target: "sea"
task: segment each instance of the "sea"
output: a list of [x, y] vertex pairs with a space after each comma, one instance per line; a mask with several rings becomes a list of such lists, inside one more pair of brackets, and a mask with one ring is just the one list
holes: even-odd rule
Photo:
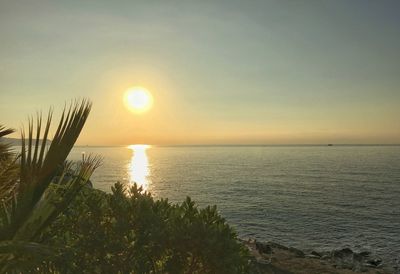
[[99, 155], [103, 157], [103, 165], [96, 170], [91, 179], [95, 188], [110, 192], [112, 185], [119, 181], [129, 185], [135, 182], [151, 193], [156, 198], [168, 198], [170, 202], [181, 203], [188, 195], [201, 207], [208, 205], [217, 205], [219, 212], [234, 228], [240, 237], [246, 239], [251, 238], [260, 241], [272, 241], [299, 249], [325, 251], [347, 247], [357, 251], [372, 251], [375, 255], [383, 258], [386, 264], [393, 265], [400, 257], [400, 146], [226, 146], [164, 146], [133, 145], [121, 147], [75, 147], [70, 155], [70, 160], [80, 160], [83, 155]]

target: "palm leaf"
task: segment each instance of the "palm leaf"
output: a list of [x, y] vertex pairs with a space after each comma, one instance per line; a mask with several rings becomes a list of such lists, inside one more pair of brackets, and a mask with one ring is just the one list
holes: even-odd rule
[[13, 193], [18, 183], [18, 174], [19, 176], [17, 161], [17, 157], [15, 157], [10, 145], [1, 141], [2, 137], [3, 137], [15, 131], [12, 129], [8, 129], [1, 125], [0, 126], [0, 199], [3, 203], [7, 203], [13, 195]]
[[4, 126], [0, 125], [0, 138], [10, 134], [14, 132], [14, 130], [13, 129], [5, 128]]
[[57, 184], [50, 184], [36, 205], [32, 213], [20, 227], [14, 236], [14, 240], [21, 241], [23, 240], [28, 241], [35, 239], [54, 219], [61, 212], [66, 208], [81, 188], [87, 184], [87, 182], [95, 169], [99, 166], [101, 159], [98, 157], [91, 157], [89, 156], [82, 161], [75, 171], [73, 176], [69, 176], [67, 180], [64, 180], [63, 185]]
[[[29, 119], [27, 141], [23, 130], [21, 135], [22, 147], [20, 158], [19, 180], [13, 181], [12, 198], [0, 205], [0, 240], [10, 242], [5, 246], [0, 245], [0, 265], [4, 266], [0, 272], [9, 269], [17, 273], [24, 272], [33, 263], [37, 269], [37, 262], [30, 262], [24, 261], [23, 266], [27, 268], [20, 268], [18, 261], [23, 257], [16, 247], [26, 251], [31, 247], [35, 250], [36, 245], [32, 243], [70, 203], [77, 193], [87, 182], [95, 169], [99, 166], [101, 159], [97, 157], [84, 157], [82, 161], [62, 185], [53, 183], [56, 174], [62, 172], [62, 179], [71, 166], [66, 163], [66, 159], [77, 139], [83, 127], [91, 109], [91, 103], [86, 100], [73, 102], [69, 108], [64, 110], [52, 141], [46, 152], [47, 141], [53, 112], [50, 110], [42, 132], [42, 115], [38, 113], [36, 121], [36, 131], [34, 132], [34, 123], [33, 118]], [[0, 127], [0, 137], [10, 131]], [[0, 169], [0, 179], [2, 173], [7, 169]], [[11, 190], [11, 186], [7, 186], [5, 190]], [[7, 249], [11, 245], [14, 249]], [[43, 266], [43, 260], [39, 263]], [[40, 142], [41, 136], [43, 140]]]
[[67, 109], [65, 107], [57, 129], [49, 148], [46, 154], [45, 149], [53, 113], [50, 110], [45, 124], [42, 143], [39, 142], [42, 130], [42, 118], [41, 114], [37, 114], [36, 131], [36, 141], [33, 143], [34, 129], [34, 123], [32, 117], [29, 121], [28, 130], [28, 138], [25, 142], [25, 131], [22, 132], [21, 168], [20, 183], [17, 198], [17, 206], [12, 223], [12, 231], [16, 232], [29, 215], [51, 182], [54, 176], [61, 170], [62, 166], [76, 141], [83, 127], [91, 109], [91, 103], [86, 100], [76, 101]]
[[[55, 258], [60, 252], [60, 250], [49, 246], [33, 242], [9, 241], [0, 241], [0, 257], [2, 264], [0, 269], [0, 273], [29, 273], [33, 271], [31, 270], [39, 267], [37, 266], [43, 265], [43, 261], [49, 260], [49, 258]], [[38, 273], [45, 273], [42, 271], [38, 271]], [[9, 254], [14, 254], [14, 256], [10, 256]]]
[[10, 145], [8, 143], [2, 142], [2, 137], [3, 137], [14, 132], [14, 130], [13, 129], [5, 128], [4, 126], [0, 125], [0, 163], [3, 161], [7, 161], [12, 155], [12, 153], [10, 149]]

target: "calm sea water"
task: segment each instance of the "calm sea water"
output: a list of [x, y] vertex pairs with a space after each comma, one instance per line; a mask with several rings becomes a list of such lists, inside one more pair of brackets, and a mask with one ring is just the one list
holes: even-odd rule
[[371, 250], [385, 259], [387, 263], [400, 255], [400, 146], [315, 146], [213, 147], [159, 147], [134, 146], [130, 147], [76, 147], [71, 154], [71, 159], [81, 159], [81, 152], [99, 154], [104, 157], [104, 163], [91, 178], [95, 187], [110, 192], [110, 186], [117, 181], [129, 183], [135, 181], [142, 185], [156, 197], [164, 197], [173, 202], [182, 202], [186, 196], [190, 196], [202, 206], [215, 203], [224, 217], [233, 225], [240, 236], [256, 238], [260, 240], [271, 240], [284, 244], [305, 249], [330, 250], [347, 246], [355, 250]]

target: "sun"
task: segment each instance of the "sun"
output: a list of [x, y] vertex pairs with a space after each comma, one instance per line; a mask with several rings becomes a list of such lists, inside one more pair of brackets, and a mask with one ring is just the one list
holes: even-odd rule
[[127, 90], [124, 95], [124, 103], [125, 105], [130, 111], [138, 113], [146, 112], [147, 111], [152, 107], [153, 103], [153, 98], [150, 92], [146, 89], [142, 87], [132, 87]]

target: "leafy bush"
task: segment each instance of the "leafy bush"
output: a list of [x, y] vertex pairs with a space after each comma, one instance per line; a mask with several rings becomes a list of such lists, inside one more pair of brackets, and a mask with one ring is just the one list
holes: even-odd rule
[[60, 215], [43, 237], [41, 242], [53, 246], [64, 246], [63, 256], [55, 260], [55, 267], [63, 273], [200, 273], [246, 273], [247, 255], [245, 248], [237, 241], [236, 235], [226, 222], [218, 213], [215, 206], [199, 209], [189, 197], [181, 204], [170, 204], [167, 199], [154, 200], [152, 196], [135, 185], [127, 190], [118, 182], [112, 189], [112, 195], [90, 188], [85, 188], [64, 214]]

